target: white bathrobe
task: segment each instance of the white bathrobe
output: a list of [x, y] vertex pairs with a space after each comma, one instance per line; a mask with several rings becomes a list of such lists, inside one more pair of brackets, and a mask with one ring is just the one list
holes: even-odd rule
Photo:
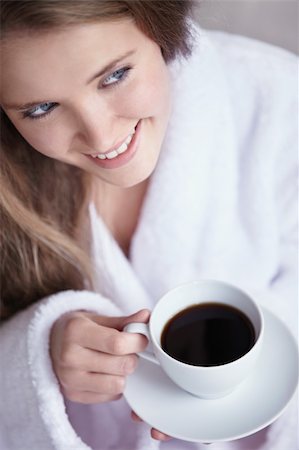
[[[91, 204], [90, 211], [93, 235], [94, 263], [97, 271], [96, 292], [78, 291], [62, 292], [45, 299], [16, 315], [0, 328], [1, 350], [0, 450], [107, 450], [202, 449], [202, 445], [178, 440], [162, 443], [151, 439], [149, 425], [131, 422], [129, 407], [125, 400], [90, 406], [66, 402], [61, 393], [49, 359], [49, 333], [54, 321], [66, 311], [85, 309], [108, 315], [129, 314], [144, 307], [151, 308], [163, 293], [181, 283], [198, 279], [213, 278], [230, 282], [248, 291], [281, 318], [295, 335], [297, 330], [296, 209], [297, 184], [296, 180], [297, 146], [297, 58], [287, 52], [246, 38], [200, 30], [197, 37], [193, 55], [189, 60], [176, 61], [170, 65], [173, 94], [173, 110], [159, 161], [150, 183], [136, 232], [133, 237], [129, 260], [125, 257]], [[296, 450], [296, 407], [291, 403], [281, 417], [266, 429], [250, 437], [230, 442], [214, 444], [213, 450]]]

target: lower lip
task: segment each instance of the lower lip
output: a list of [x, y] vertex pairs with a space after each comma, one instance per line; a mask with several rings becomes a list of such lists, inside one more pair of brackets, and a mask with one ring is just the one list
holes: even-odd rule
[[86, 155], [93, 163], [102, 168], [107, 169], [113, 169], [118, 168], [128, 163], [134, 156], [137, 150], [140, 141], [141, 119], [136, 126], [134, 135], [126, 151], [123, 153], [112, 159], [106, 159], [102, 160], [98, 158], [94, 158], [90, 155]]

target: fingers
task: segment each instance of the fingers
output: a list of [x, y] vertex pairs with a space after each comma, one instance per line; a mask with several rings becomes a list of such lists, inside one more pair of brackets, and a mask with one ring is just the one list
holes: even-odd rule
[[86, 339], [82, 339], [81, 344], [82, 345], [87, 348], [118, 356], [134, 353], [144, 350], [147, 345], [147, 340], [144, 335], [121, 332], [115, 329], [95, 324], [91, 326], [90, 325], [89, 334]]
[[65, 325], [66, 343], [69, 342], [77, 343], [82, 347], [114, 355], [125, 355], [133, 353], [137, 353], [145, 349], [147, 345], [147, 340], [144, 335], [121, 332], [125, 325], [134, 321], [146, 321], [150, 313], [146, 309], [139, 312], [128, 317], [105, 317], [88, 314], [79, 314], [71, 316]]
[[151, 430], [151, 434], [152, 438], [161, 441], [168, 441], [173, 438], [157, 430], [152, 428]]
[[[74, 350], [75, 355], [67, 357], [64, 365], [66, 368], [70, 366], [74, 367], [79, 370], [83, 371], [118, 375], [122, 375], [124, 376], [133, 373], [137, 366], [138, 361], [138, 357], [134, 354], [122, 356], [116, 356], [92, 350], [79, 347], [75, 352]], [[76, 356], [76, 361], [74, 357], [74, 356]]]
[[[173, 438], [170, 437], [170, 436], [157, 430], [153, 428], [151, 430], [151, 434], [152, 438], [161, 441], [167, 441]], [[132, 419], [136, 422], [142, 422], [142, 419], [133, 411], [131, 411], [131, 415]]]
[[116, 396], [122, 394], [124, 390], [125, 386], [125, 377], [121, 376], [114, 375], [108, 374], [101, 374], [84, 372], [76, 371], [69, 369], [60, 375], [60, 381], [63, 388], [64, 392], [77, 391], [86, 391], [97, 394], [105, 394], [109, 396]]
[[119, 400], [122, 396], [123, 395], [109, 396], [111, 395], [101, 394], [97, 394], [92, 392], [84, 391], [79, 391], [71, 390], [73, 391], [68, 391], [64, 393], [68, 400], [79, 403], [88, 404], [98, 404], [98, 403], [114, 401]]
[[143, 422], [143, 420], [133, 411], [131, 411], [131, 416], [133, 421], [138, 422]]
[[54, 371], [59, 381], [63, 394], [70, 400], [86, 403], [94, 403], [113, 400], [124, 392], [126, 376], [134, 371], [138, 360], [137, 353], [143, 350], [147, 345], [147, 340], [143, 335], [128, 333], [121, 331], [127, 324], [133, 321], [146, 322], [151, 312], [143, 310], [128, 317], [105, 317], [81, 311], [73, 312], [64, 316], [57, 320], [51, 330], [50, 343], [50, 353]]
[[149, 319], [150, 315], [150, 311], [146, 309], [143, 309], [129, 316], [117, 317], [110, 317], [95, 315], [91, 315], [91, 319], [98, 324], [109, 328], [113, 328], [122, 331], [124, 327], [128, 324], [132, 322], [141, 322], [146, 323]]

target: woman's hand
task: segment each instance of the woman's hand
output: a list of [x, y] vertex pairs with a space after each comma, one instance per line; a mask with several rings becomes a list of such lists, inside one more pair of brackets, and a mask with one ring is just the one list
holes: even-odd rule
[[[170, 436], [164, 433], [163, 433], [156, 429], [152, 428], [151, 430], [151, 434], [152, 438], [158, 440], [163, 441], [167, 441], [173, 438], [170, 437]], [[136, 422], [142, 422], [142, 419], [133, 411], [132, 410], [131, 415], [132, 419]]]
[[142, 310], [132, 315], [127, 317], [107, 317], [80, 311], [69, 313], [59, 318], [52, 327], [50, 339], [50, 353], [54, 371], [59, 381], [63, 395], [71, 401], [83, 403], [96, 403], [109, 401], [117, 399], [121, 396], [124, 390], [126, 376], [135, 370], [137, 363], [137, 353], [145, 349], [148, 340], [142, 335], [122, 332], [123, 328], [130, 322], [148, 322], [150, 311]]

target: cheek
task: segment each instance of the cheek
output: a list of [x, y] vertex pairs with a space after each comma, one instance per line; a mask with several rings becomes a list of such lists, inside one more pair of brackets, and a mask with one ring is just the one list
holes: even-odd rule
[[115, 99], [115, 104], [119, 111], [121, 116], [125, 117], [140, 118], [148, 118], [163, 115], [168, 112], [170, 103], [170, 85], [168, 72], [163, 67], [161, 71], [155, 70], [157, 71], [139, 77], [139, 79], [134, 82], [130, 88], [125, 90], [121, 100], [119, 97]]
[[52, 157], [56, 158], [57, 156], [61, 155], [61, 149], [66, 148], [67, 142], [66, 134], [64, 135], [58, 131], [56, 126], [55, 128], [55, 133], [51, 126], [45, 127], [42, 124], [42, 129], [38, 128], [41, 126], [39, 124], [35, 125], [35, 123], [27, 125], [20, 124], [17, 122], [13, 122], [15, 126], [24, 139], [36, 150], [46, 156]]
[[152, 117], [164, 115], [168, 111], [169, 101], [169, 94], [167, 86], [163, 86], [159, 80], [157, 80], [148, 85], [146, 89], [144, 89], [139, 93], [138, 97], [138, 101], [143, 107], [145, 112], [147, 112], [149, 117], [152, 116]]

